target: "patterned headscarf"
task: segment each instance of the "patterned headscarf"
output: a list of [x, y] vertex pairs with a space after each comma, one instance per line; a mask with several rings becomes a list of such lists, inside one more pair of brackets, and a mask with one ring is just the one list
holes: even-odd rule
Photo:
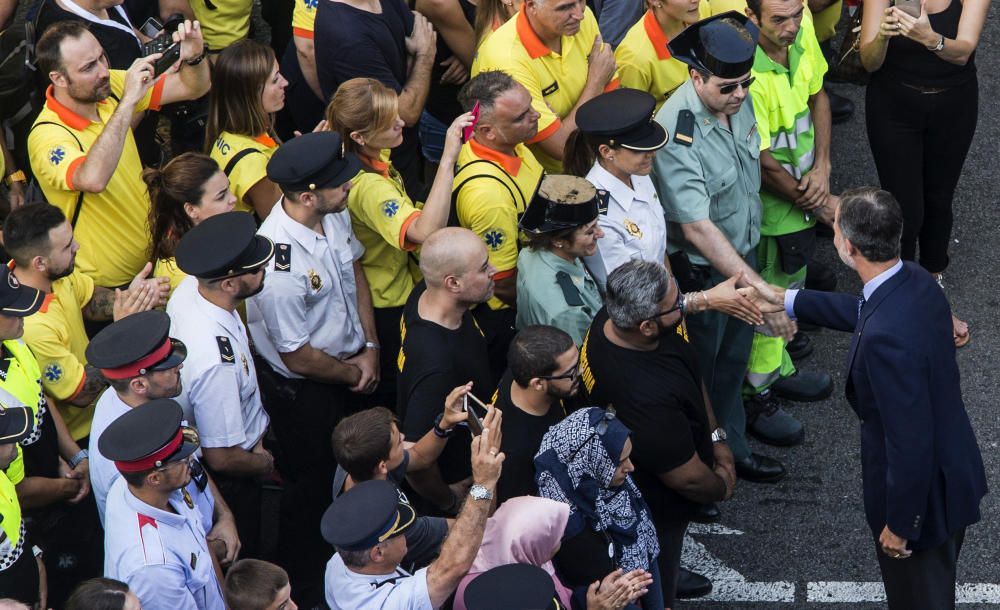
[[615, 543], [618, 567], [625, 570], [647, 569], [659, 552], [655, 529], [650, 517], [648, 508], [632, 478], [628, 476], [623, 484], [617, 487], [610, 486], [630, 430], [603, 408], [592, 407], [577, 411], [550, 428], [544, 436], [535, 460], [536, 478], [540, 496], [569, 504], [571, 511], [564, 538], [572, 538], [586, 527], [607, 533]]

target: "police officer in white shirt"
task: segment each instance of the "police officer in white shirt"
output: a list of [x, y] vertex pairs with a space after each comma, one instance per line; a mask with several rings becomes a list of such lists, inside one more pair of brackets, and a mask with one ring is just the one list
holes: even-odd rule
[[104, 576], [126, 582], [145, 610], [225, 610], [223, 594], [206, 538], [208, 528], [191, 499], [182, 493], [191, 478], [190, 463], [198, 446], [197, 433], [182, 426], [183, 413], [179, 404], [171, 399], [158, 399], [123, 414], [105, 429], [98, 446], [101, 453], [113, 461], [122, 475], [112, 486], [107, 498], [106, 515]]
[[299, 603], [306, 607], [321, 603], [322, 566], [333, 550], [314, 534], [329, 503], [335, 465], [330, 439], [335, 425], [359, 403], [360, 395], [373, 392], [379, 380], [378, 346], [370, 291], [359, 261], [365, 249], [354, 236], [346, 206], [351, 180], [361, 168], [357, 156], [345, 152], [339, 133], [317, 132], [299, 136], [281, 146], [268, 163], [268, 178], [281, 187], [284, 196], [259, 229], [259, 234], [275, 242], [275, 258], [268, 266], [268, 280], [261, 292], [248, 300], [248, 324], [259, 356], [258, 367], [264, 399], [280, 449], [280, 465], [284, 483], [284, 503], [295, 507], [295, 515], [281, 519], [279, 535], [279, 561], [287, 570]]
[[172, 322], [172, 335], [188, 345], [189, 353], [181, 373], [184, 391], [182, 396], [200, 434], [204, 461], [234, 515], [245, 556], [256, 557], [260, 530], [261, 482], [274, 470], [274, 457], [262, 446], [269, 419], [263, 408], [247, 331], [236, 309], [239, 302], [263, 289], [264, 267], [273, 255], [274, 246], [270, 239], [255, 235], [256, 227], [252, 216], [243, 212], [230, 212], [208, 218], [184, 235], [176, 250], [176, 260], [179, 268], [189, 275], [176, 289], [166, 308]]
[[[100, 453], [98, 445], [105, 429], [118, 417], [155, 399], [176, 398], [182, 391], [180, 372], [188, 350], [182, 341], [169, 337], [170, 317], [157, 309], [130, 315], [102, 329], [90, 342], [86, 350], [87, 362], [98, 368], [111, 385], [97, 401], [90, 437], [90, 469], [92, 489], [101, 520], [104, 525], [107, 493], [120, 474], [112, 461]], [[204, 523], [212, 525], [208, 537], [210, 546], [222, 565], [232, 562], [239, 551], [240, 544], [233, 515], [198, 459], [191, 462], [192, 481], [184, 488], [200, 512]]]
[[599, 224], [605, 235], [598, 242], [598, 251], [593, 255], [583, 260], [603, 293], [607, 275], [622, 264], [633, 259], [659, 262], [670, 268], [666, 256], [667, 240], [664, 213], [653, 182], [649, 176], [655, 152], [667, 143], [667, 131], [652, 119], [656, 100], [648, 93], [632, 89], [619, 89], [598, 96], [581, 106], [576, 117], [578, 131], [567, 147], [567, 171], [586, 178], [597, 188], [608, 192], [610, 196], [607, 214], [599, 217]]

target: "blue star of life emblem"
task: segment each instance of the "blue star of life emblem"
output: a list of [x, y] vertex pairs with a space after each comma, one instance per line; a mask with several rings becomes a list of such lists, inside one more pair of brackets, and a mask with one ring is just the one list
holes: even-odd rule
[[386, 216], [392, 218], [398, 211], [400, 206], [398, 202], [394, 200], [384, 202], [383, 211]]
[[505, 242], [505, 236], [503, 232], [497, 229], [493, 229], [484, 234], [484, 240], [491, 249], [495, 251]]
[[62, 147], [56, 147], [49, 152], [49, 159], [51, 164], [56, 165], [60, 164], [65, 157], [65, 152]]
[[61, 378], [62, 374], [62, 370], [60, 366], [54, 363], [51, 363], [45, 367], [44, 371], [44, 375], [47, 380], [51, 382], [57, 381]]

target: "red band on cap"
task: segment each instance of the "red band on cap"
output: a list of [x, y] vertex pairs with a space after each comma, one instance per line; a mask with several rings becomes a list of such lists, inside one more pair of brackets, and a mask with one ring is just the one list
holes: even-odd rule
[[183, 436], [182, 429], [178, 428], [176, 435], [165, 446], [151, 454], [138, 460], [129, 462], [121, 461], [115, 461], [115, 465], [119, 472], [141, 472], [151, 470], [162, 465], [156, 462], [161, 462], [177, 451], [181, 446], [183, 442]]
[[142, 374], [142, 370], [165, 360], [169, 354], [171, 349], [171, 342], [168, 336], [164, 343], [155, 350], [137, 361], [121, 367], [108, 369], [102, 368], [101, 370], [105, 377], [109, 379], [128, 379]]

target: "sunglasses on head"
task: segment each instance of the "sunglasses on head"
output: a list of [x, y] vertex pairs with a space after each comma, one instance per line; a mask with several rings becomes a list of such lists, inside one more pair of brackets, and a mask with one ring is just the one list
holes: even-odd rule
[[755, 76], [752, 76], [743, 81], [721, 85], [719, 87], [720, 94], [731, 94], [739, 87], [745, 90], [747, 90], [755, 80]]

